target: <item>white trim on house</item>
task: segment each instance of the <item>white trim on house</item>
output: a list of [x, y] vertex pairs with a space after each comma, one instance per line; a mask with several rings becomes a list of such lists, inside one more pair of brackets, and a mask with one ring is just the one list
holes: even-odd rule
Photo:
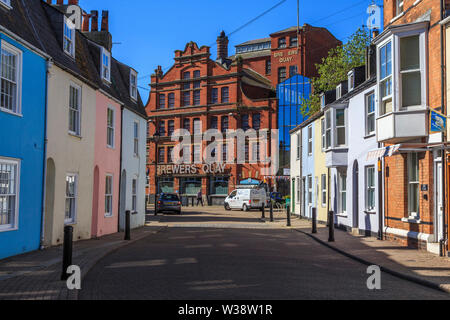
[[[114, 210], [113, 208], [114, 202], [114, 175], [109, 173], [105, 175], [105, 211], [104, 216], [107, 217], [112, 217], [115, 215], [113, 214]], [[108, 179], [110, 179], [110, 192], [107, 192], [107, 187]], [[108, 200], [109, 202], [110, 212], [107, 211], [106, 204]]]
[[[70, 173], [66, 173], [66, 189], [67, 190], [67, 179], [70, 177], [74, 178], [74, 184], [75, 188], [73, 197], [69, 197], [74, 199], [74, 204], [73, 215], [69, 220], [65, 217], [64, 221], [65, 225], [73, 225], [77, 223], [77, 219], [78, 199], [79, 175], [76, 173], [72, 173], [68, 172]], [[66, 192], [65, 197], [65, 203], [66, 203], [68, 199], [66, 190]]]
[[[16, 57], [15, 74], [15, 81], [5, 78], [6, 81], [13, 83], [15, 83], [15, 99], [14, 103], [13, 110], [0, 106], [0, 111], [7, 113], [9, 113], [13, 115], [22, 116], [22, 83], [23, 61], [23, 52], [19, 49], [5, 40], [1, 40], [0, 47], [0, 52], [4, 50]], [[3, 78], [0, 73], [0, 79], [4, 79]], [[0, 55], [0, 64], [1, 62], [1, 53]], [[0, 65], [0, 71], [1, 73], [1, 63]]]
[[100, 75], [101, 79], [109, 83], [111, 83], [111, 53], [103, 47], [100, 48], [102, 48], [100, 54]]
[[[70, 56], [70, 57], [75, 58], [76, 46], [76, 28], [72, 21], [71, 21], [65, 16], [64, 15], [63, 28], [63, 45], [62, 43], [64, 53], [65, 53]], [[66, 41], [69, 46], [67, 49]]]
[[[130, 70], [130, 98], [131, 96], [132, 100], [137, 101], [138, 94], [136, 93], [138, 92], [137, 89], [138, 85], [137, 81], [137, 73], [135, 70], [131, 69]], [[133, 76], [135, 80], [133, 82]]]
[[20, 195], [20, 180], [21, 164], [21, 160], [19, 159], [3, 157], [0, 157], [0, 165], [3, 164], [11, 165], [15, 166], [16, 171], [15, 184], [15, 204], [14, 221], [12, 224], [4, 225], [0, 225], [0, 232], [15, 231], [19, 229], [19, 213], [20, 215], [19, 207], [20, 201], [19, 203]]
[[[70, 81], [69, 88], [69, 101], [68, 105], [69, 109], [68, 116], [69, 124], [68, 133], [71, 135], [78, 136], [76, 137], [81, 137], [81, 127], [82, 105], [82, 87], [77, 84], [73, 83], [75, 82]], [[76, 89], [77, 94], [77, 98], [78, 110], [72, 108], [70, 104], [71, 104], [71, 98], [72, 88]], [[71, 117], [71, 111], [73, 110], [77, 112], [78, 112], [78, 119], [77, 119], [75, 131], [71, 129], [71, 121], [70, 123]]]

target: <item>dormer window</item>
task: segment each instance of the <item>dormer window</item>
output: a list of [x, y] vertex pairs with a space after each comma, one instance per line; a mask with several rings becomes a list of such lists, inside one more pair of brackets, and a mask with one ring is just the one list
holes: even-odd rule
[[339, 84], [336, 88], [336, 100], [340, 99], [342, 96], [342, 84]]
[[355, 75], [353, 70], [348, 73], [348, 90], [349, 92], [353, 90], [355, 85]]
[[5, 6], [9, 9], [11, 9], [11, 4], [10, 0], [0, 0], [0, 5], [4, 5]]
[[130, 95], [133, 100], [137, 100], [137, 72], [133, 70], [131, 70], [130, 73]]
[[109, 52], [106, 49], [102, 48], [101, 61], [101, 74], [102, 80], [104, 80], [108, 82], [110, 82], [111, 61], [111, 56]]
[[324, 108], [326, 105], [326, 97], [324, 93], [322, 93], [320, 97], [320, 102], [321, 108]]
[[64, 52], [74, 58], [75, 58], [75, 25], [69, 20], [65, 17], [64, 18], [64, 25], [63, 44], [63, 48]]

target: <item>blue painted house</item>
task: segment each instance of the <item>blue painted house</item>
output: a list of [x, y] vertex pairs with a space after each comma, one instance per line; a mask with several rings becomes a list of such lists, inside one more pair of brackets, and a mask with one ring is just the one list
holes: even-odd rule
[[13, 0], [0, 0], [0, 73], [1, 77], [0, 104], [0, 169], [0, 259], [38, 249], [40, 244], [40, 240], [42, 220], [45, 143], [46, 93], [47, 56], [42, 49], [28, 14], [31, 8], [23, 8], [23, 1]]

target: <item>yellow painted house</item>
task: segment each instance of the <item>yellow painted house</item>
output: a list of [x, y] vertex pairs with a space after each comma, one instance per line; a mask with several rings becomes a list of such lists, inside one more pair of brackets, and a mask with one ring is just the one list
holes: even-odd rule
[[317, 213], [318, 221], [327, 222], [327, 204], [328, 194], [327, 190], [328, 180], [328, 170], [325, 165], [325, 154], [323, 146], [324, 142], [325, 134], [325, 118], [323, 112], [321, 112], [320, 116], [314, 121], [315, 125], [314, 126], [315, 130], [314, 134], [316, 138], [314, 141], [314, 172], [316, 184], [315, 189], [315, 197], [316, 201], [315, 206], [317, 209]]

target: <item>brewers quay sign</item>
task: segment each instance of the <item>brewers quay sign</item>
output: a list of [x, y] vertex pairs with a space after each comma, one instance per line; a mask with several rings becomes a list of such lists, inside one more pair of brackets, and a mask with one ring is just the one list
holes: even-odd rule
[[196, 174], [221, 174], [225, 173], [226, 164], [217, 163], [219, 164], [204, 164], [199, 167], [195, 164], [191, 165], [192, 164], [168, 165], [158, 165], [157, 170], [157, 175], [174, 175], [181, 174], [179, 175], [191, 174], [189, 175]]

